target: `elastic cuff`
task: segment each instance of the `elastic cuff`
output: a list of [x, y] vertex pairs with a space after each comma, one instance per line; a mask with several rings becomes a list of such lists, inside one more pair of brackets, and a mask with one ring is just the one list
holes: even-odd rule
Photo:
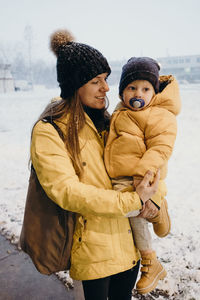
[[[159, 211], [160, 209], [160, 207], [151, 199], [150, 199], [153, 204], [158, 208]], [[142, 200], [141, 199], [141, 201], [142, 201]]]

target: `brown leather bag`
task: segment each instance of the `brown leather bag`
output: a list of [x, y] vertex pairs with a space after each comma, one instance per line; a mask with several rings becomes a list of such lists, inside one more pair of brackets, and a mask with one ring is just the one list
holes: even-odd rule
[[[70, 255], [72, 246], [75, 224], [76, 214], [63, 209], [56, 204], [47, 196], [39, 182], [34, 168], [32, 166], [30, 176], [23, 223], [20, 239], [20, 245], [23, 251], [27, 253], [31, 258], [37, 270], [43, 274], [47, 274], [48, 275], [58, 271], [67, 270], [70, 268]], [[54, 122], [53, 126], [58, 130], [55, 126]]]

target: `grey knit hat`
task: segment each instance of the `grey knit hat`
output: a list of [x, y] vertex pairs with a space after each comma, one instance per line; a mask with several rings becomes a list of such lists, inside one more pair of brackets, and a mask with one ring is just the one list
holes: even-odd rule
[[111, 70], [106, 59], [99, 51], [88, 45], [74, 42], [74, 39], [70, 32], [66, 30], [59, 30], [52, 34], [50, 40], [50, 45], [51, 49], [57, 57], [57, 80], [61, 89], [61, 97], [65, 99], [73, 95], [75, 91], [86, 83], [90, 80], [95, 77], [99, 74], [106, 73], [110, 74]]
[[123, 91], [130, 82], [137, 80], [146, 80], [150, 82], [153, 86], [155, 90], [156, 94], [159, 90], [159, 73], [160, 67], [157, 62], [153, 59], [148, 57], [133, 57], [128, 60], [128, 62], [123, 66], [119, 86], [119, 95], [122, 96]]

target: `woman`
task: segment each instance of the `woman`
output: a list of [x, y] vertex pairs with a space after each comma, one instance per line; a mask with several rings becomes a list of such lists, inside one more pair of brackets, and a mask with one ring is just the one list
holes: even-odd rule
[[[104, 141], [104, 133], [109, 124], [109, 116], [105, 108], [106, 98], [106, 93], [109, 89], [106, 80], [111, 71], [107, 61], [99, 51], [87, 45], [73, 42], [73, 38], [69, 32], [63, 31], [54, 33], [51, 37], [51, 47], [57, 57], [57, 77], [61, 90], [61, 99], [49, 105], [42, 114], [33, 129], [31, 147], [31, 160], [41, 185], [51, 199], [64, 209], [77, 213], [75, 230], [71, 255], [71, 261], [70, 276], [76, 280], [82, 280], [85, 298], [94, 300], [115, 299], [131, 299], [131, 292], [137, 276], [139, 264], [139, 256], [134, 244], [128, 219], [124, 216], [133, 210], [142, 209], [142, 203], [144, 203], [156, 192], [159, 174], [152, 186], [147, 186], [152, 175], [148, 172], [141, 184], [137, 187], [136, 192], [126, 192], [122, 193], [112, 190], [111, 182], [106, 172], [103, 161]], [[52, 118], [62, 131], [64, 136], [64, 143], [51, 124], [41, 121], [47, 116]]]

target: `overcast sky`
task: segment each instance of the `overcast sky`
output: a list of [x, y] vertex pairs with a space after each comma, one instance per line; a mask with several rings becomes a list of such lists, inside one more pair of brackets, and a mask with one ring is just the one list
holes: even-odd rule
[[33, 38], [32, 39], [32, 55], [34, 60], [40, 58], [48, 60], [54, 59], [52, 54], [49, 50], [49, 37], [52, 32], [59, 28], [65, 28], [70, 30], [75, 36], [77, 41], [89, 44], [97, 48], [110, 60], [127, 59], [132, 56], [149, 56], [155, 58], [168, 56], [200, 54], [200, 0], [194, 0], [112, 0], [35, 0], [0, 0], [0, 50], [5, 48], [9, 57], [8, 48], [18, 51], [24, 47], [24, 32], [26, 25], [31, 26]]

